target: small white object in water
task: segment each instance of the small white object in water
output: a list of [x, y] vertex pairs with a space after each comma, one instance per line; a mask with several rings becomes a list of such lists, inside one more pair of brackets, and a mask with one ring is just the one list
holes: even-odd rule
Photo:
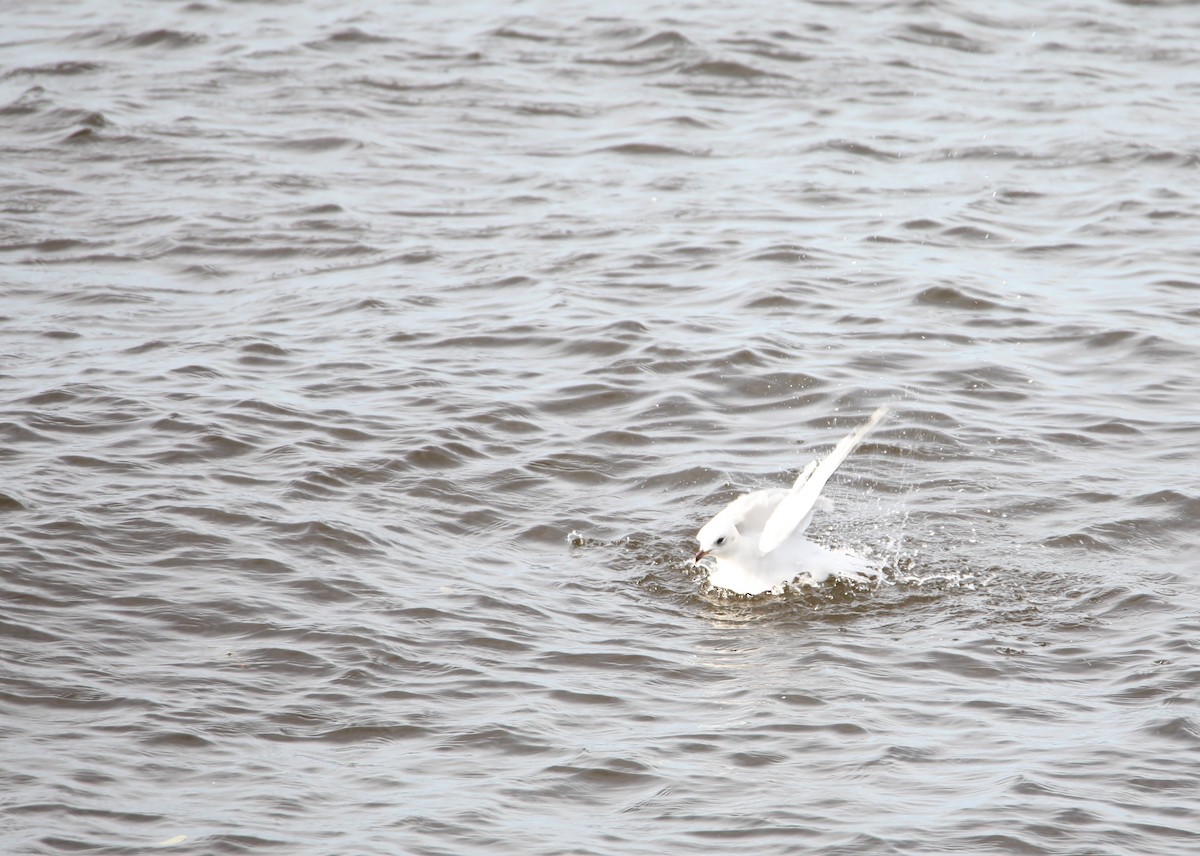
[[829, 510], [833, 505], [820, 494], [831, 475], [885, 415], [888, 407], [881, 405], [860, 428], [841, 440], [823, 460], [811, 462], [797, 478], [791, 489], [778, 488], [755, 491], [738, 497], [699, 530], [697, 537], [700, 547], [695, 557], [696, 563], [709, 556], [716, 560], [708, 579], [712, 586], [743, 594], [760, 594], [787, 583], [802, 574], [819, 584], [832, 576], [864, 579], [879, 572], [877, 566], [867, 559], [832, 550], [805, 538], [804, 533], [816, 509]]

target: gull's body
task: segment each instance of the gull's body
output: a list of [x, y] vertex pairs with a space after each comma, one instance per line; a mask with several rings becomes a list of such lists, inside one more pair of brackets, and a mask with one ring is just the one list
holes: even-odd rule
[[821, 497], [821, 492], [832, 474], [888, 411], [885, 405], [877, 409], [864, 425], [840, 441], [824, 460], [812, 462], [798, 477], [792, 487], [755, 491], [738, 497], [700, 529], [696, 537], [700, 545], [695, 561], [710, 556], [717, 561], [709, 576], [710, 585], [743, 594], [758, 594], [785, 584], [802, 574], [818, 584], [832, 576], [864, 578], [877, 572], [876, 566], [866, 559], [835, 551], [808, 540], [803, 535], [815, 511], [829, 509], [829, 501]]

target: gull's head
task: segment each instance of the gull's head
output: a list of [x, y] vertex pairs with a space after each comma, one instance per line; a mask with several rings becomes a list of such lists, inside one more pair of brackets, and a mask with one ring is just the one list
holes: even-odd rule
[[715, 519], [697, 533], [697, 539], [700, 547], [695, 556], [694, 562], [698, 562], [709, 555], [718, 558], [731, 556], [735, 550], [740, 534], [733, 524], [713, 526], [712, 524], [722, 522]]

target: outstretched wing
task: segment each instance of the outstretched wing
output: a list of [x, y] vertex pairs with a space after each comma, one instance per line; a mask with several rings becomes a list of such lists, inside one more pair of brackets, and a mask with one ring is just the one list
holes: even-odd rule
[[776, 507], [764, 527], [759, 542], [759, 549], [764, 554], [771, 552], [796, 531], [805, 527], [820, 497], [821, 492], [831, 476], [855, 448], [887, 413], [888, 407], [884, 405], [878, 408], [862, 426], [841, 440], [827, 456], [810, 473], [806, 467], [807, 479], [802, 472], [792, 490]]

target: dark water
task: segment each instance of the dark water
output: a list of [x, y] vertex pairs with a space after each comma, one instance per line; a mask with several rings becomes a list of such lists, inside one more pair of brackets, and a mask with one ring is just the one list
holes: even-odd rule
[[[1178, 854], [1200, 850], [1200, 463], [1200, 9], [1187, 3], [428, 4], [104, 2], [7, 3], [0, 12], [0, 566], [2, 678], [0, 848], [4, 853], [391, 854], [933, 853]], [[887, 559], [887, 578], [871, 592], [833, 586], [750, 600], [716, 596], [688, 565], [694, 530], [739, 490], [779, 484], [884, 401], [895, 411], [829, 486], [839, 511], [813, 524], [818, 539]]]

